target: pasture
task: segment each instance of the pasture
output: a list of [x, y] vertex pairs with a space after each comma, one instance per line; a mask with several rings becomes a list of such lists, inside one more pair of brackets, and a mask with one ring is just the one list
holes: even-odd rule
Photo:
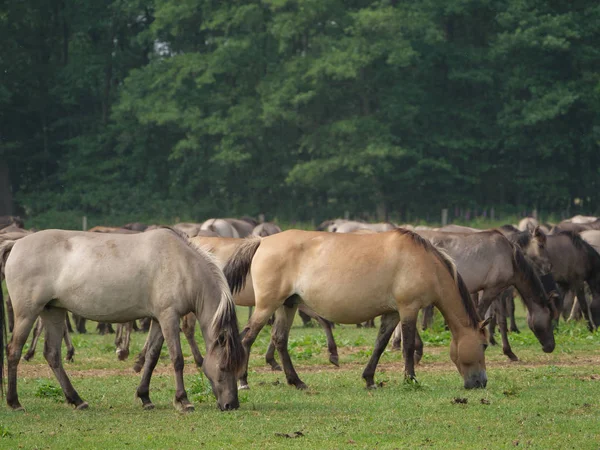
[[[319, 327], [303, 327], [298, 318], [290, 334], [290, 352], [300, 376], [310, 386], [308, 391], [300, 391], [286, 385], [282, 372], [273, 372], [263, 364], [271, 327], [263, 329], [252, 349], [249, 378], [251, 389], [240, 393], [241, 409], [224, 413], [219, 411], [207, 381], [194, 366], [189, 348], [183, 339], [186, 389], [197, 410], [187, 414], [177, 413], [171, 403], [175, 389], [172, 368], [165, 347], [152, 381], [151, 393], [156, 409], [145, 412], [133, 394], [141, 376], [131, 371], [133, 356], [126, 362], [116, 361], [113, 342], [114, 335], [102, 336], [96, 334], [93, 322], [88, 323], [88, 335], [74, 334], [75, 361], [65, 366], [80, 394], [91, 405], [88, 411], [76, 411], [66, 404], [55, 379], [43, 358], [40, 346], [34, 360], [19, 365], [19, 394], [26, 413], [13, 413], [4, 404], [0, 409], [0, 448], [332, 448], [597, 448], [600, 441], [600, 368], [600, 334], [589, 334], [584, 324], [562, 323], [556, 334], [556, 350], [551, 354], [544, 354], [525, 322], [521, 308], [518, 316], [521, 334], [511, 334], [513, 349], [522, 361], [510, 363], [498, 347], [490, 346], [486, 355], [489, 381], [487, 389], [466, 391], [448, 355], [449, 333], [444, 330], [438, 313], [433, 330], [424, 332], [425, 354], [416, 371], [419, 384], [404, 383], [402, 353], [387, 350], [382, 357], [375, 380], [383, 386], [376, 390], [367, 391], [360, 376], [371, 352], [377, 330], [336, 325], [334, 333], [340, 349], [340, 369], [328, 364], [324, 336]], [[141, 349], [145, 335], [136, 332], [132, 339], [132, 355]], [[245, 308], [238, 308], [238, 320], [243, 323], [248, 316]], [[197, 330], [198, 341], [203, 345], [201, 335]]]

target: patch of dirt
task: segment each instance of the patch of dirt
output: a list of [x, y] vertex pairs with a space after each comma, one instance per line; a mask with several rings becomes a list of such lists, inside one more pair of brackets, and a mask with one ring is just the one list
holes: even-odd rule
[[[572, 368], [577, 367], [600, 366], [600, 354], [578, 355], [561, 354], [553, 357], [541, 355], [540, 359], [512, 362], [506, 359], [495, 359], [496, 355], [486, 361], [488, 371], [507, 368], [535, 368], [551, 366]], [[294, 364], [299, 374], [308, 373], [351, 371], [362, 371], [368, 362], [368, 358], [361, 358], [361, 361], [345, 362], [343, 356], [353, 354], [359, 351], [355, 348], [351, 350], [340, 349], [340, 361], [341, 367], [336, 367], [331, 364], [305, 365], [295, 359]], [[133, 371], [133, 360], [129, 360], [124, 363], [122, 368], [96, 369], [87, 369], [83, 370], [70, 368], [68, 362], [64, 366], [69, 376], [73, 378], [123, 376], [141, 376]], [[417, 373], [428, 373], [455, 372], [456, 368], [450, 360], [447, 347], [433, 347], [425, 349], [429, 355], [441, 355], [444, 361], [422, 361], [416, 368]], [[52, 371], [45, 362], [35, 361], [33, 362], [20, 362], [19, 367], [19, 378], [54, 378]], [[388, 371], [398, 373], [402, 373], [404, 369], [404, 361], [395, 361], [393, 362], [381, 362], [376, 369], [378, 373]], [[171, 364], [167, 360], [159, 362], [154, 371], [154, 375], [169, 375], [173, 373]], [[197, 373], [194, 362], [190, 359], [186, 360], [185, 373], [190, 374]], [[249, 369], [258, 373], [272, 373], [270, 366], [263, 365]], [[600, 375], [592, 375], [578, 378], [587, 381], [600, 381]], [[253, 361], [259, 358], [262, 363], [264, 357], [252, 354]]]

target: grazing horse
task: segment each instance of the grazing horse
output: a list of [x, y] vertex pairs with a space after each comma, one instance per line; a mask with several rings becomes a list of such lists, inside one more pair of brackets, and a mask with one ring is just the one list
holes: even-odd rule
[[[403, 332], [407, 338], [403, 341], [406, 378], [414, 379], [414, 348], [417, 314], [422, 307], [432, 303], [445, 315], [453, 337], [449, 353], [463, 378], [465, 388], [485, 387], [487, 381], [484, 352], [487, 342], [484, 324], [480, 323], [471, 299], [451, 259], [413, 232], [401, 229], [388, 232], [375, 234], [343, 234], [290, 230], [265, 238], [248, 240], [238, 248], [226, 265], [224, 271], [234, 294], [242, 289], [250, 270], [255, 296], [256, 310], [243, 331], [243, 344], [248, 356], [250, 349], [258, 334], [271, 316], [275, 312], [272, 338], [280, 355], [288, 384], [304, 390], [307, 386], [299, 378], [292, 364], [287, 348], [289, 331], [299, 302], [303, 302], [319, 315], [338, 323], [359, 323], [381, 315], [381, 325], [372, 356], [362, 375], [368, 388], [375, 388], [374, 377], [375, 369], [396, 325], [401, 321]], [[247, 387], [247, 370], [241, 380], [241, 387]]]
[[[552, 321], [554, 312], [553, 305], [549, 301], [541, 281], [519, 247], [511, 242], [498, 231], [494, 230], [468, 234], [460, 233], [450, 233], [424, 230], [417, 233], [428, 239], [435, 245], [446, 250], [455, 261], [459, 272], [463, 277], [469, 292], [473, 294], [483, 290], [478, 309], [480, 316], [484, 315], [494, 301], [508, 286], [515, 286], [520, 293], [528, 312], [527, 323], [541, 344], [544, 352], [553, 352], [555, 345]], [[509, 346], [502, 349], [511, 360], [518, 359]]]
[[[194, 237], [189, 241], [214, 255], [218, 266], [223, 267], [239, 247], [247, 241], [243, 239], [235, 238]], [[301, 305], [299, 310], [318, 321], [326, 334], [329, 354], [329, 360], [333, 365], [339, 366], [339, 358], [336, 344], [333, 336], [331, 324], [311, 311], [307, 306]], [[191, 312], [183, 319], [182, 329], [190, 345], [194, 359], [198, 367], [202, 367], [202, 357], [197, 345], [193, 339], [196, 319]], [[237, 306], [253, 307], [255, 303], [255, 296], [251, 277], [249, 276], [242, 290], [234, 295], [234, 300]], [[266, 362], [275, 370], [282, 370], [274, 357], [275, 345], [271, 340], [265, 356]], [[134, 366], [134, 370], [139, 372], [145, 360], [146, 345], [137, 357]], [[124, 348], [116, 351], [125, 352]]]
[[[7, 348], [8, 378], [7, 403], [14, 410], [23, 410], [17, 395], [17, 370], [24, 343], [38, 315], [42, 317], [46, 328], [44, 355], [60, 384], [67, 401], [80, 410], [88, 406], [74, 389], [63, 367], [61, 359], [61, 342], [67, 309], [95, 321], [126, 322], [148, 316], [153, 318], [150, 331], [149, 356], [146, 361], [144, 374], [136, 393], [146, 409], [154, 407], [149, 397], [150, 375], [158, 360], [162, 343], [166, 340], [175, 372], [176, 390], [174, 405], [183, 412], [193, 409], [185, 391], [183, 379], [183, 359], [179, 337], [179, 318], [192, 311], [198, 316], [207, 348], [203, 369], [212, 386], [219, 408], [225, 410], [239, 408], [236, 380], [245, 357], [240, 343], [234, 303], [222, 272], [206, 252], [192, 246], [187, 239], [171, 229], [161, 229], [145, 233], [129, 235], [92, 233], [60, 230], [45, 230], [16, 241], [0, 243], [0, 263], [4, 266], [7, 288], [12, 297], [15, 316], [15, 327]], [[0, 381], [2, 373], [5, 347], [0, 345]], [[4, 313], [0, 311], [0, 335], [4, 335]]]

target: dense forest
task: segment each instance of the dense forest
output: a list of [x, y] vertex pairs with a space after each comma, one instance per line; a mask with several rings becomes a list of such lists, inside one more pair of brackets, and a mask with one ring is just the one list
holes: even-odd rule
[[596, 0], [470, 0], [376, 1], [304, 0], [221, 1], [211, 0], [1, 0], [0, 13], [0, 212], [33, 216], [74, 213], [98, 217], [179, 217], [197, 221], [209, 217], [262, 213], [285, 220], [320, 220], [349, 213], [354, 216], [389, 217], [400, 221], [431, 214], [438, 217], [440, 208], [448, 208], [451, 216], [466, 211], [528, 211], [600, 213], [600, 3]]

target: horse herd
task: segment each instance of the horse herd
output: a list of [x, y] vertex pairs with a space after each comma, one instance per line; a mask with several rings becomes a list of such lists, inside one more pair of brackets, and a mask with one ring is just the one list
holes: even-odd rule
[[[380, 316], [381, 320], [374, 351], [362, 375], [368, 388], [375, 388], [374, 374], [380, 357], [391, 339], [394, 347], [402, 346], [406, 377], [415, 380], [415, 367], [424, 353], [416, 323], [422, 309], [425, 327], [435, 307], [442, 313], [452, 337], [449, 353], [467, 389], [487, 386], [485, 352], [494, 326], [500, 329], [504, 353], [512, 360], [518, 359], [510, 347], [507, 324], [514, 310], [514, 294], [517, 290], [527, 310], [527, 322], [546, 353], [555, 350], [554, 328], [560, 317], [584, 316], [591, 331], [600, 323], [600, 219], [578, 216], [549, 228], [531, 218], [516, 227], [509, 225], [488, 231], [453, 225], [437, 229], [357, 222], [340, 219], [324, 222], [314, 231], [282, 230], [270, 223], [259, 224], [250, 219], [211, 219], [201, 224], [184, 223], [168, 227], [131, 224], [121, 227], [96, 227], [86, 232], [58, 230], [28, 231], [15, 219], [0, 231], [0, 272], [5, 279], [11, 305], [6, 312], [0, 290], [0, 383], [2, 390], [7, 315], [12, 336], [7, 346], [7, 404], [14, 410], [22, 410], [17, 393], [17, 370], [23, 347], [39, 316], [36, 335], [45, 327], [44, 355], [59, 383], [68, 402], [80, 410], [87, 407], [69, 380], [62, 363], [61, 342], [65, 339], [71, 357], [67, 310], [80, 318], [121, 325], [120, 357], [128, 354], [129, 336], [135, 319], [150, 318], [148, 338], [133, 368], [144, 371], [136, 393], [145, 409], [153, 408], [149, 393], [150, 379], [166, 340], [176, 379], [175, 407], [184, 411], [193, 409], [185, 390], [183, 376], [184, 365], [179, 334], [181, 319], [196, 362], [209, 380], [221, 411], [239, 408], [238, 389], [248, 388], [247, 367], [251, 346], [264, 325], [272, 318], [271, 344], [266, 357], [273, 368], [280, 368], [273, 355], [276, 348], [288, 383], [302, 389], [307, 387], [295, 370], [287, 348], [289, 332], [297, 309], [318, 320], [327, 334], [331, 363], [338, 364], [337, 348], [331, 332], [331, 323], [358, 324]], [[239, 333], [235, 305], [255, 307], [244, 329]], [[206, 345], [204, 358], [193, 337], [197, 320]], [[586, 300], [586, 285], [592, 297]]]

